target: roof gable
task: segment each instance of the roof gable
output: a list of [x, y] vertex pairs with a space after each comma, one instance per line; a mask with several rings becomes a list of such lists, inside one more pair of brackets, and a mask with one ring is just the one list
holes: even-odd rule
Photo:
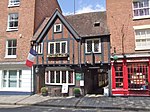
[[32, 41], [37, 41], [35, 42], [40, 43], [44, 38], [49, 30], [53, 25], [57, 19], [58, 17], [59, 19], [62, 23], [64, 26], [65, 24], [65, 26], [68, 30], [73, 36], [76, 40], [80, 40], [80, 38], [78, 34], [66, 20], [62, 14], [56, 9], [56, 10], [52, 16], [49, 20], [47, 19], [45, 19], [45, 23], [41, 24], [42, 29], [41, 27], [41, 29], [39, 28], [40, 31], [38, 33], [36, 32], [32, 39]]

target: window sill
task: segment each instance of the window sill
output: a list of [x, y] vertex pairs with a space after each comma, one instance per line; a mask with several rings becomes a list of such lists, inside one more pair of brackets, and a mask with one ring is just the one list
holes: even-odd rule
[[9, 32], [18, 31], [18, 29], [8, 29], [5, 31]]
[[8, 8], [19, 7], [21, 5], [19, 4], [17, 5], [8, 5]]
[[[87, 53], [89, 52], [84, 53], [87, 55], [91, 55], [92, 53], [91, 52]], [[101, 52], [93, 52], [93, 54], [101, 54]]]
[[74, 84], [62, 83], [44, 83], [47, 85], [55, 85], [62, 86], [63, 84], [72, 85], [76, 85]]
[[16, 59], [18, 57], [15, 55], [13, 56], [6, 56], [3, 58], [10, 59]]
[[135, 49], [136, 51], [140, 50], [144, 50], [142, 51], [146, 50], [150, 50], [150, 46], [146, 46], [148, 47], [136, 48]]
[[150, 18], [150, 15], [146, 16], [133, 17], [133, 21], [134, 20], [146, 19]]

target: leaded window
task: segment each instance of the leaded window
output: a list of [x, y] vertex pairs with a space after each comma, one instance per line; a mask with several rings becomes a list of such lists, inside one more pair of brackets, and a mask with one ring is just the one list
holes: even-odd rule
[[58, 42], [49, 42], [48, 53], [49, 54], [63, 54], [67, 53], [67, 42], [65, 41], [62, 41]]
[[86, 53], [93, 53], [91, 52], [96, 53], [101, 53], [101, 44], [100, 39], [87, 39], [86, 42]]
[[74, 85], [75, 82], [74, 77], [75, 79], [74, 74], [74, 72], [72, 71], [47, 71], [45, 74], [45, 82], [46, 84], [55, 85], [64, 85], [62, 84]]

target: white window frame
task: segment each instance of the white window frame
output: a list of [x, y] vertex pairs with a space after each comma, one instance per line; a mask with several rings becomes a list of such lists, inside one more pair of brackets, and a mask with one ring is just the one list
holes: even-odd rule
[[[17, 40], [15, 39], [11, 39], [13, 40], [7, 40], [6, 43], [6, 47], [5, 58], [16, 58], [17, 50]], [[9, 48], [14, 49], [16, 49], [16, 54], [14, 55], [8, 55], [8, 50]], [[14, 46], [8, 47], [8, 41], [13, 41], [16, 40], [16, 46]]]
[[[16, 26], [10, 27], [10, 22], [14, 22], [12, 23], [17, 22], [17, 24], [19, 24], [19, 20], [18, 22], [19, 18], [19, 14], [17, 13], [9, 13], [8, 18], [7, 26], [7, 30], [5, 31], [17, 31], [18, 30], [18, 26]], [[14, 18], [17, 14], [18, 19], [11, 19], [10, 17], [13, 16]]]
[[[67, 41], [60, 41], [58, 42], [49, 42], [48, 45], [48, 54], [51, 54], [50, 51], [51, 48], [50, 47], [51, 44], [54, 44], [54, 54], [66, 54], [68, 49], [67, 48]], [[56, 53], [56, 43], [60, 43], [60, 53]], [[66, 43], [65, 53], [62, 53], [62, 43]]]
[[[85, 48], [85, 53], [88, 53], [86, 54], [91, 53], [93, 52], [94, 53], [101, 53], [101, 40], [99, 39], [86, 39]], [[99, 51], [97, 52], [94, 51], [94, 41], [97, 40], [99, 41]], [[88, 52], [87, 49], [87, 43], [88, 41], [92, 41], [92, 52]]]
[[[54, 24], [54, 33], [57, 33], [62, 32], [62, 24]], [[59, 26], [60, 28], [61, 29], [57, 31], [57, 28], [55, 28]]]
[[[3, 70], [2, 73], [2, 80], [1, 78], [2, 82], [2, 88], [8, 89], [15, 88], [21, 88], [22, 86], [22, 74], [22, 70], [14, 70], [17, 71], [16, 74], [17, 72], [16, 76], [17, 74], [17, 80], [16, 78], [17, 82], [16, 81], [17, 85], [16, 87], [9, 87], [9, 71], [12, 71], [10, 70]], [[6, 87], [3, 86], [3, 81], [6, 80]], [[4, 74], [4, 71], [6, 71], [6, 78], [3, 78]], [[21, 81], [21, 85], [20, 87], [20, 83]], [[19, 71], [21, 71], [21, 74], [20, 73]], [[19, 77], [20, 75], [21, 75], [21, 77]]]
[[21, 5], [20, 4], [20, 0], [17, 2], [15, 1], [17, 0], [9, 0], [8, 8], [9, 7], [13, 7]]
[[[141, 26], [135, 26], [133, 27], [135, 31], [135, 45], [135, 50], [145, 50], [150, 49], [150, 44], [149, 46], [150, 42], [149, 44], [150, 41], [147, 42], [147, 39], [150, 40], [150, 34], [149, 36], [146, 32], [146, 30], [149, 30], [150, 32], [150, 25], [143, 25]], [[143, 40], [141, 39], [145, 40], [145, 44], [147, 45], [144, 46], [140, 45], [142, 46], [137, 46], [136, 44], [137, 44], [136, 40]], [[144, 30], [145, 30], [145, 35], [143, 38], [141, 35], [139, 36], [136, 35], [136, 29], [137, 31]], [[140, 34], [141, 34], [141, 33], [140, 32]]]
[[[146, 18], [150, 18], [150, 0], [148, 1], [149, 3], [149, 7], [146, 7], [134, 8], [134, 2], [137, 2], [141, 0], [133, 0], [132, 6], [133, 8], [133, 19], [139, 19]], [[134, 10], [147, 9], [145, 8], [149, 8], [149, 15], [145, 15], [139, 16], [141, 15], [137, 16], [134, 16]]]
[[38, 45], [33, 47], [34, 50], [39, 54], [43, 54], [43, 43], [39, 43]]
[[[61, 85], [65, 84], [70, 85], [75, 85], [75, 72], [73, 71], [65, 71], [66, 73], [66, 83], [62, 83], [62, 72], [65, 72], [63, 71], [53, 71], [54, 73], [54, 83], [49, 82], [51, 81], [51, 73], [50, 75], [51, 71], [47, 71], [45, 74], [45, 84], [50, 85]], [[70, 83], [68, 81], [69, 72], [73, 72], [73, 81], [74, 82]], [[56, 83], [56, 72], [60, 72], [60, 83]], [[47, 82], [47, 76], [49, 78]]]

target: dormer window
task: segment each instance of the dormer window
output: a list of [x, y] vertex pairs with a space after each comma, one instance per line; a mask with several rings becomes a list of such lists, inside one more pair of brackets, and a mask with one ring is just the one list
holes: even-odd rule
[[55, 24], [54, 27], [54, 32], [57, 33], [61, 32], [62, 30], [62, 24]]
[[19, 6], [20, 4], [20, 0], [9, 0], [9, 4], [8, 7]]

